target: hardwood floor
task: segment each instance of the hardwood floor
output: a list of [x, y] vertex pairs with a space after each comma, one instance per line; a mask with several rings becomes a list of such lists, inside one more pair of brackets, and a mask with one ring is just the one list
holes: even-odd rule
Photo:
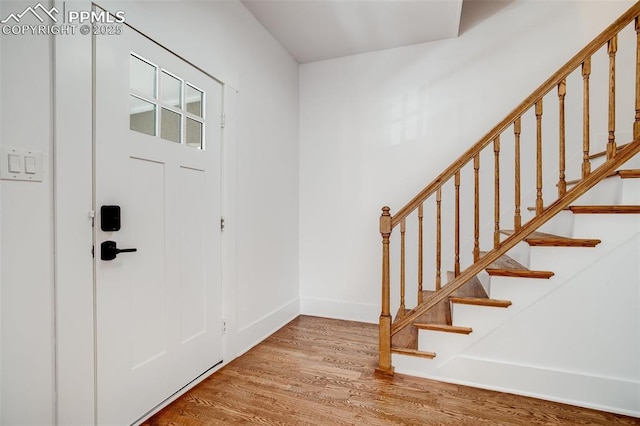
[[300, 316], [251, 350], [208, 378], [148, 421], [144, 425], [225, 425], [248, 424], [283, 425], [553, 425], [564, 424], [605, 425], [621, 424], [640, 425], [639, 419], [535, 399], [411, 377], [398, 374], [391, 378], [375, 377], [374, 372], [377, 362], [377, 325], [304, 316]]

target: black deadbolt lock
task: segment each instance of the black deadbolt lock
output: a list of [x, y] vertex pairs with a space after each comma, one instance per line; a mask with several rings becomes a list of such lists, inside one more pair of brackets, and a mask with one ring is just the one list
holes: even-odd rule
[[120, 206], [114, 205], [102, 205], [101, 208], [101, 230], [106, 232], [110, 232], [119, 231], [121, 228], [121, 211]]
[[104, 241], [101, 245], [101, 260], [107, 261], [114, 260], [119, 253], [134, 252], [138, 252], [136, 248], [123, 249], [118, 249], [116, 241]]

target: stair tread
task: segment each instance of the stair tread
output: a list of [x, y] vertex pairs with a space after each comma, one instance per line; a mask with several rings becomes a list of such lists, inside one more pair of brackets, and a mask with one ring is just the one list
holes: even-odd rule
[[640, 214], [640, 206], [636, 205], [581, 205], [577, 206], [571, 206], [570, 209], [574, 214], [585, 214], [589, 213], [596, 214]]
[[[529, 211], [534, 212], [536, 211], [536, 207], [532, 206], [527, 207], [528, 212]], [[569, 207], [566, 207], [561, 210], [565, 211], [568, 211], [569, 209]], [[549, 206], [543, 206], [543, 210], [547, 208]], [[569, 184], [568, 182], [567, 184]]]
[[508, 300], [504, 300], [484, 298], [466, 297], [449, 297], [450, 302], [454, 303], [474, 305], [482, 306], [495, 307], [501, 307], [505, 308], [511, 305], [513, 303]]
[[[531, 233], [528, 237], [524, 239], [530, 246], [548, 246], [571, 247], [594, 247], [602, 242], [598, 239], [586, 239], [582, 238], [578, 239], [535, 231]], [[515, 232], [512, 230], [501, 230], [500, 232], [506, 235], [510, 235]]]
[[629, 178], [640, 178], [640, 169], [628, 169], [624, 170], [619, 170], [615, 173], [619, 176], [624, 179]]
[[472, 332], [472, 328], [468, 327], [464, 327], [451, 325], [442, 324], [422, 323], [413, 323], [419, 329], [448, 332], [460, 334], [469, 334]]
[[436, 357], [436, 353], [432, 352], [421, 351], [416, 349], [411, 349], [395, 347], [392, 347], [391, 350], [392, 353], [396, 353], [406, 355], [425, 358], [432, 359]]
[[[524, 278], [549, 278], [555, 274], [551, 271], [531, 270], [522, 265], [514, 259], [504, 254], [491, 264], [484, 270], [491, 276], [521, 277]], [[484, 256], [487, 252], [480, 252], [480, 256]]]

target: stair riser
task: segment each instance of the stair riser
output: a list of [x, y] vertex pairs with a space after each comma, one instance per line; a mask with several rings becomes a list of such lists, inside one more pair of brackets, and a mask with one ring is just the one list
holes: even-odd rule
[[[515, 260], [519, 263], [528, 268], [531, 269], [530, 264], [530, 255], [531, 253], [529, 245], [523, 242], [521, 242], [508, 251], [507, 255]], [[502, 239], [503, 240], [507, 238], [506, 234]]]
[[640, 205], [640, 178], [635, 178], [631, 179], [622, 179], [622, 183], [623, 187], [621, 204], [626, 205]]
[[574, 221], [574, 238], [591, 238], [597, 235], [603, 241], [596, 247], [600, 249], [617, 246], [621, 242], [626, 240], [631, 236], [640, 232], [640, 214], [577, 214]]
[[[567, 210], [563, 210], [554, 217], [539, 228], [539, 231], [551, 234], [562, 236], [571, 237], [572, 235], [574, 217], [573, 213]], [[530, 212], [530, 216], [529, 219], [533, 219], [535, 216], [535, 212]]]
[[570, 276], [583, 269], [592, 262], [604, 254], [597, 246], [592, 248], [578, 247], [542, 247], [536, 246], [530, 248], [531, 253], [530, 258], [531, 260], [530, 269], [551, 270], [555, 273], [554, 277], [559, 278]]
[[501, 277], [495, 276], [491, 277], [490, 290], [490, 297], [496, 299], [510, 300], [515, 303], [528, 305], [541, 297], [557, 285], [557, 281], [554, 277], [547, 279], [521, 278], [509, 277]]
[[506, 308], [500, 308], [480, 306], [460, 304], [452, 304], [452, 319], [453, 325], [460, 326], [472, 326], [474, 338], [481, 336], [499, 324], [507, 320], [511, 315], [512, 307]]
[[391, 354], [392, 363], [397, 373], [405, 374], [420, 377], [426, 377], [427, 372], [433, 371], [435, 360], [439, 358], [429, 359], [394, 353]]
[[436, 357], [431, 364], [434, 368], [446, 361], [453, 355], [459, 352], [467, 347], [475, 341], [472, 333], [468, 335], [433, 331], [429, 330], [418, 330], [418, 349], [436, 353]]
[[619, 204], [622, 198], [622, 179], [616, 176], [615, 176], [604, 179], [586, 193], [576, 200], [573, 204], [576, 205], [612, 205]]

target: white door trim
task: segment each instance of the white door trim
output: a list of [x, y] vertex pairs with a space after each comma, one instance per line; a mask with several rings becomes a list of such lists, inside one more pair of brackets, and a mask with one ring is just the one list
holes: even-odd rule
[[[91, 251], [93, 240], [90, 214], [93, 204], [93, 93], [92, 38], [78, 34], [73, 36], [58, 36], [54, 38], [54, 144], [53, 148], [54, 210], [54, 238], [56, 341], [56, 389], [57, 425], [95, 425], [95, 371], [94, 276]], [[233, 340], [235, 328], [236, 298], [236, 178], [236, 89], [224, 84], [226, 123], [223, 138], [224, 149], [223, 206], [226, 226], [222, 241], [223, 312], [227, 322], [227, 331], [223, 343], [225, 364], [235, 357]], [[86, 0], [66, 1], [66, 9], [91, 10], [92, 3]], [[55, 0], [56, 7], [61, 11], [63, 0]], [[176, 398], [188, 389], [175, 394]], [[216, 75], [215, 70], [210, 70], [209, 74]]]
[[[91, 251], [93, 241], [90, 212], [92, 208], [93, 187], [92, 49], [90, 37], [67, 36], [54, 38], [54, 140], [53, 155], [54, 205], [54, 274], [56, 329], [56, 385], [57, 425], [95, 425], [95, 381], [93, 261]], [[80, 10], [90, 10], [90, 1], [79, 1], [73, 5]], [[56, 1], [56, 7], [61, 11], [62, 1]]]

